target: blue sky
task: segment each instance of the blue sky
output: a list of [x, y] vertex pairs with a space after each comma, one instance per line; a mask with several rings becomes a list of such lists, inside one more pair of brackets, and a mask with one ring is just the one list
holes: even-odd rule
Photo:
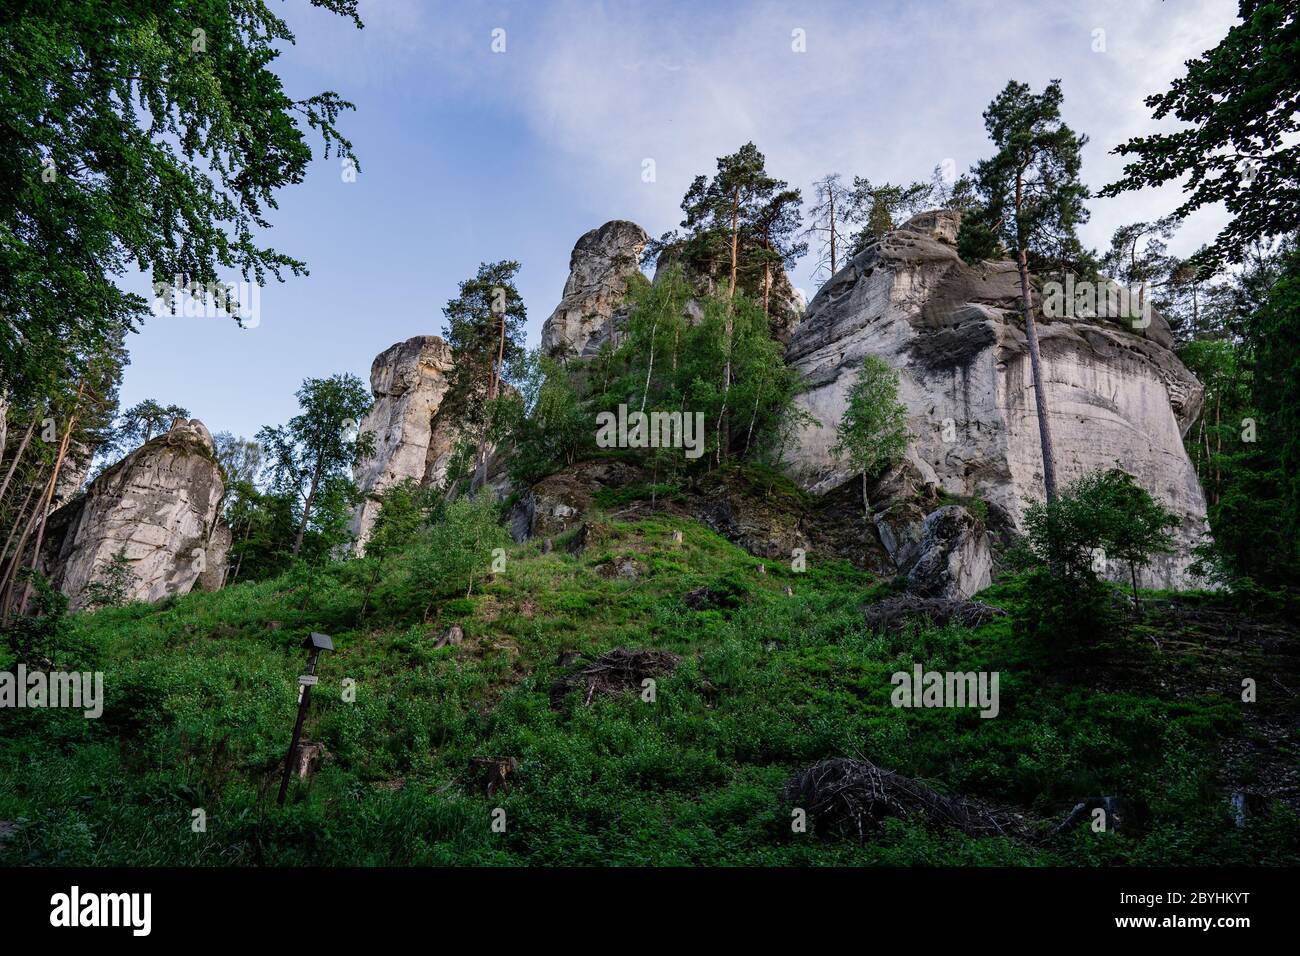
[[[291, 96], [334, 89], [358, 107], [342, 120], [362, 165], [355, 182], [344, 182], [337, 160], [318, 160], [306, 182], [283, 192], [268, 239], [277, 249], [306, 260], [312, 274], [263, 288], [259, 325], [241, 331], [231, 319], [154, 317], [128, 342], [132, 359], [121, 390], [124, 405], [148, 397], [184, 405], [212, 429], [247, 435], [295, 414], [294, 392], [305, 377], [350, 371], [367, 381], [372, 357], [394, 342], [442, 329], [441, 307], [481, 261], [514, 258], [523, 263], [518, 282], [529, 312], [529, 345], [561, 295], [573, 243], [583, 232], [613, 218], [633, 219], [655, 235], [677, 224], [681, 196], [694, 175], [713, 171], [715, 158], [752, 139], [767, 156], [769, 172], [803, 188], [829, 170], [879, 180], [924, 179], [947, 158], [963, 171], [988, 152], [980, 113], [1012, 77], [1040, 88], [1053, 76], [1063, 79], [1066, 121], [1089, 136], [1083, 175], [1095, 189], [1113, 178], [1122, 163], [1108, 151], [1128, 136], [1152, 129], [1143, 96], [1164, 89], [1185, 60], [1218, 43], [1235, 18], [1233, 0], [1088, 2], [760, 3], [672, 2], [436, 3], [417, 0], [361, 0], [364, 30], [299, 0], [277, 6], [298, 36], [277, 63]], [[1102, 247], [1119, 224], [1169, 213], [1178, 201], [1176, 186], [1093, 203], [1084, 241]], [[1214, 235], [1225, 217], [1209, 209], [1187, 224], [1170, 247], [1186, 254]], [[815, 290], [809, 256], [792, 276], [810, 299]], [[493, 52], [493, 30], [504, 30], [505, 52]], [[642, 180], [645, 159], [654, 159], [655, 182]], [[807, 39], [805, 53], [791, 49], [796, 29]]]

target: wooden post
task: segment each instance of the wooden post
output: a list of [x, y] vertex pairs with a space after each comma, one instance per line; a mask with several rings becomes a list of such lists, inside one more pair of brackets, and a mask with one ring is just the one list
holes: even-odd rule
[[310, 648], [307, 672], [298, 678], [299, 688], [299, 707], [290, 745], [285, 760], [285, 765], [277, 800], [277, 806], [283, 806], [301, 740], [302, 731], [309, 706], [312, 688], [317, 681], [315, 673], [319, 655], [322, 650], [333, 650], [332, 640], [326, 635], [313, 633], [304, 642], [304, 646]]

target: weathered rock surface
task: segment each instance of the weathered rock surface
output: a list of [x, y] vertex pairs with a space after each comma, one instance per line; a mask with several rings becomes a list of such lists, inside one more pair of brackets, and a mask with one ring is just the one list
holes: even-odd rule
[[[785, 359], [803, 374], [809, 386], [797, 402], [818, 424], [801, 427], [789, 457], [791, 474], [805, 488], [821, 494], [854, 478], [831, 451], [850, 387], [865, 355], [879, 355], [900, 372], [900, 399], [907, 405], [913, 440], [909, 458], [920, 475], [953, 497], [985, 499], [995, 519], [1019, 528], [1027, 498], [1042, 498], [1042, 464], [1026, 341], [1018, 311], [1019, 283], [1013, 262], [967, 266], [953, 247], [959, 220], [954, 212], [923, 213], [869, 246], [830, 279], [816, 295], [790, 341]], [[1044, 379], [1061, 484], [1092, 470], [1120, 466], [1181, 518], [1177, 553], [1155, 562], [1143, 575], [1148, 586], [1189, 586], [1190, 550], [1206, 530], [1204, 496], [1180, 439], [1200, 410], [1201, 386], [1174, 354], [1168, 328], [1158, 315], [1144, 328], [1104, 313], [1093, 317], [1039, 321]]]
[[925, 516], [939, 504], [938, 479], [917, 460], [904, 459], [881, 475], [872, 485], [869, 496], [872, 522], [882, 545], [898, 573], [907, 573], [921, 556]]
[[584, 234], [577, 242], [571, 254], [570, 271], [560, 303], [542, 326], [541, 347], [544, 354], [560, 357], [577, 356], [594, 351], [611, 336], [618, 323], [615, 316], [627, 291], [628, 278], [639, 269], [640, 256], [650, 238], [640, 226], [625, 220], [613, 220]]
[[908, 573], [908, 590], [923, 597], [955, 600], [969, 597], [991, 584], [993, 566], [989, 535], [982, 525], [964, 508], [958, 505], [947, 505], [927, 515], [921, 526], [920, 554]]
[[[574, 248], [570, 262], [570, 272], [561, 301], [542, 327], [541, 348], [545, 354], [558, 357], [590, 357], [616, 336], [626, 323], [625, 297], [630, 277], [639, 269], [640, 257], [650, 239], [641, 227], [626, 220], [614, 220], [581, 236]], [[803, 311], [804, 301], [783, 270], [777, 267], [771, 274], [768, 295], [772, 331], [782, 342], [787, 342]], [[719, 275], [685, 267], [684, 278], [700, 295], [726, 293]], [[679, 261], [678, 249], [671, 246], [660, 255], [655, 268], [655, 281], [659, 281], [667, 264]], [[683, 305], [688, 320], [696, 321], [703, 315], [700, 302], [693, 299]], [[746, 288], [758, 301], [763, 297], [760, 289]]]
[[536, 536], [555, 537], [580, 523], [593, 506], [595, 494], [604, 488], [619, 489], [640, 482], [644, 473], [634, 466], [618, 461], [588, 461], [575, 464], [537, 482], [520, 497], [509, 518], [510, 532], [516, 541], [523, 542]]
[[423, 335], [393, 345], [373, 359], [370, 384], [375, 400], [372, 409], [359, 425], [359, 430], [374, 435], [374, 453], [354, 467], [354, 482], [367, 497], [353, 515], [352, 527], [357, 553], [362, 553], [379, 511], [378, 494], [408, 478], [422, 484], [441, 481], [445, 474], [456, 435], [448, 422], [439, 422], [438, 413], [449, 384], [449, 374], [454, 366], [451, 348], [441, 337]]
[[82, 488], [90, 472], [94, 451], [81, 442], [73, 441], [69, 445], [53, 496], [52, 505], [57, 507], [69, 503]]
[[99, 475], [88, 487], [85, 494], [50, 515], [42, 561], [53, 583], [68, 595], [73, 611], [83, 606], [86, 586], [98, 577], [114, 555], [123, 550], [134, 576], [129, 598], [154, 602], [170, 594], [186, 594], [202, 579], [202, 587], [218, 588], [230, 540], [229, 530], [219, 525], [219, 508], [224, 488], [210, 433], [198, 419], [177, 419], [167, 433], [151, 440]]

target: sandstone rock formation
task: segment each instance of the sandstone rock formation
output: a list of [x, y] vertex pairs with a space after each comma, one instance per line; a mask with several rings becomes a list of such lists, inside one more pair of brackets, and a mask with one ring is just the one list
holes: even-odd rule
[[359, 430], [374, 435], [374, 454], [356, 465], [353, 479], [360, 491], [369, 495], [354, 513], [352, 525], [357, 553], [362, 553], [380, 508], [376, 495], [408, 478], [424, 485], [443, 480], [456, 436], [450, 424], [437, 418], [454, 363], [451, 347], [439, 336], [421, 335], [393, 345], [373, 359], [370, 384], [375, 401], [371, 411], [359, 424]]
[[[362, 555], [381, 506], [379, 497], [385, 490], [408, 479], [422, 486], [438, 485], [446, 478], [457, 440], [458, 424], [447, 415], [442, 403], [450, 386], [454, 359], [451, 348], [440, 336], [420, 335], [389, 347], [373, 360], [370, 385], [376, 402], [357, 430], [374, 434], [374, 453], [356, 464], [352, 473], [357, 488], [367, 496], [352, 516], [353, 549]], [[509, 484], [504, 456], [488, 446], [484, 474], [475, 478], [475, 491], [481, 486], [499, 498], [504, 496]]]
[[[625, 297], [629, 278], [638, 270], [640, 257], [650, 239], [641, 227], [627, 220], [613, 220], [581, 236], [571, 253], [570, 270], [561, 301], [542, 327], [541, 347], [544, 354], [559, 357], [591, 357], [622, 328], [626, 320]], [[770, 277], [769, 306], [773, 335], [787, 343], [805, 308], [802, 297], [782, 269], [776, 268]], [[683, 264], [685, 280], [702, 295], [726, 293], [718, 276]], [[670, 246], [662, 251], [656, 263], [654, 282], [660, 281], [667, 264], [679, 262], [679, 246]], [[703, 315], [699, 301], [689, 300], [683, 308], [689, 320], [696, 321]], [[756, 298], [762, 293], [751, 289]]]
[[[959, 217], [951, 212], [925, 212], [869, 246], [830, 279], [816, 295], [791, 340], [785, 358], [803, 374], [809, 387], [798, 403], [818, 424], [800, 427], [789, 459], [791, 476], [816, 493], [835, 488], [853, 477], [831, 451], [848, 391], [865, 355], [878, 354], [900, 373], [900, 398], [907, 405], [913, 440], [908, 459], [922, 481], [958, 498], [983, 498], [995, 519], [1019, 528], [1027, 498], [1042, 498], [1042, 465], [1026, 342], [1018, 309], [1018, 277], [1011, 261], [966, 266], [954, 250]], [[1158, 315], [1145, 328], [1101, 310], [1097, 315], [1039, 321], [1039, 335], [1060, 482], [1064, 484], [1090, 470], [1120, 466], [1182, 519], [1176, 554], [1157, 561], [1144, 576], [1149, 586], [1187, 586], [1190, 549], [1205, 532], [1205, 499], [1180, 439], [1200, 410], [1201, 386], [1174, 354], [1168, 328]]]
[[542, 326], [541, 347], [544, 354], [567, 357], [594, 353], [601, 343], [608, 340], [618, 325], [615, 315], [626, 293], [628, 278], [639, 269], [640, 256], [650, 238], [640, 226], [625, 220], [613, 220], [584, 234], [575, 245], [570, 258], [570, 271], [560, 303]]
[[919, 556], [908, 573], [908, 590], [924, 597], [954, 600], [969, 597], [992, 583], [992, 554], [988, 532], [966, 509], [958, 505], [947, 505], [929, 514], [922, 523]]
[[575, 464], [548, 476], [523, 492], [509, 517], [509, 527], [514, 540], [521, 542], [537, 537], [554, 537], [577, 525], [593, 506], [595, 494], [603, 488], [626, 488], [641, 480], [642, 470], [627, 463], [616, 461], [591, 461]]
[[81, 489], [89, 475], [94, 455], [94, 451], [81, 441], [71, 441], [55, 488], [52, 500], [53, 506], [58, 507], [71, 501]]
[[224, 488], [210, 433], [198, 419], [177, 419], [167, 433], [157, 436], [99, 475], [81, 496], [51, 514], [41, 560], [54, 585], [70, 597], [70, 609], [77, 610], [85, 604], [85, 589], [120, 550], [124, 552], [134, 578], [128, 597], [152, 602], [170, 594], [187, 594], [202, 578], [202, 587], [218, 587], [230, 539], [229, 530], [219, 525], [219, 508]]

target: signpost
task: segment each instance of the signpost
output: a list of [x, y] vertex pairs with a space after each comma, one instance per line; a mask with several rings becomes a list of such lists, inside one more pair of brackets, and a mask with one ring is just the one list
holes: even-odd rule
[[299, 705], [297, 717], [285, 763], [284, 770], [277, 800], [277, 806], [283, 806], [300, 743], [302, 731], [309, 705], [312, 687], [319, 681], [315, 674], [318, 657], [321, 651], [333, 651], [334, 647], [331, 639], [327, 634], [313, 633], [301, 645], [310, 651], [306, 674], [298, 676], [299, 692]]

